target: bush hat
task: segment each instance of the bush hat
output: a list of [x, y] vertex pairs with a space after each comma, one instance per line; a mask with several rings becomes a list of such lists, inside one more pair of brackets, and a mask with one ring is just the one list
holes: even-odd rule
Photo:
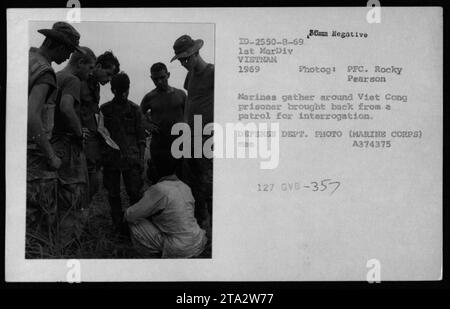
[[73, 50], [76, 50], [84, 54], [86, 53], [79, 47], [79, 43], [80, 35], [76, 29], [72, 26], [65, 22], [56, 22], [51, 29], [42, 29], [38, 30], [38, 32], [51, 39], [63, 44], [67, 46]]
[[199, 39], [198, 40], [194, 40], [188, 35], [183, 35], [176, 40], [173, 46], [174, 51], [176, 55], [172, 58], [170, 62], [172, 62], [177, 59], [181, 58], [185, 58], [190, 56], [196, 52], [201, 49], [204, 43], [203, 40]]

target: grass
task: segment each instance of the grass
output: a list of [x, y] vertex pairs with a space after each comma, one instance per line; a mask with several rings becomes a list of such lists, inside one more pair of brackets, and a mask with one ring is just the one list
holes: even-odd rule
[[[27, 247], [26, 258], [41, 258], [79, 258], [88, 259], [92, 258], [99, 259], [120, 259], [143, 258], [134, 248], [130, 239], [115, 232], [110, 215], [110, 208], [107, 197], [107, 193], [104, 187], [100, 185], [99, 192], [94, 196], [89, 208], [88, 218], [81, 235], [78, 240], [76, 239], [61, 248], [56, 246], [56, 242], [47, 239], [37, 233], [29, 233], [27, 236]], [[125, 208], [129, 206], [129, 201], [122, 182], [121, 190], [122, 204]], [[210, 242], [205, 250], [198, 258], [211, 258], [211, 246]], [[100, 178], [100, 184], [102, 183]]]
[[[57, 248], [55, 242], [52, 242], [37, 233], [30, 233], [27, 238], [27, 258], [86, 258], [84, 259], [95, 258], [99, 259], [108, 258], [139, 258], [138, 254], [135, 250], [130, 239], [115, 232], [110, 215], [110, 210], [106, 190], [101, 185], [99, 191], [93, 198], [88, 211], [88, 218], [85, 223], [83, 231], [79, 239], [73, 239], [73, 242], [66, 245], [62, 248]], [[122, 202], [126, 208], [128, 205], [128, 199], [123, 187], [122, 189]]]

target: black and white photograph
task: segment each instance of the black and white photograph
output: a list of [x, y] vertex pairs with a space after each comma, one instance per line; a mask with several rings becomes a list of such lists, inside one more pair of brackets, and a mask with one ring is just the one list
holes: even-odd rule
[[[439, 7], [393, 7], [362, 4], [357, 7], [85, 7], [82, 0], [79, 7], [39, 8], [11, 8], [7, 10], [6, 148], [5, 173], [5, 277], [7, 282], [89, 282], [127, 283], [204, 282], [284, 283], [359, 282], [368, 285], [396, 281], [441, 281], [445, 259], [443, 189], [443, 9]], [[250, 296], [246, 294], [196, 295], [181, 292], [172, 302], [201, 304], [248, 302], [270, 302], [280, 296], [268, 290]]]
[[181, 158], [171, 151], [172, 144], [180, 136], [170, 133], [174, 124], [184, 123], [194, 128], [194, 115], [200, 115], [205, 123], [213, 122], [214, 104], [214, 24], [82, 22], [74, 25], [64, 21], [29, 23], [29, 63], [27, 156], [26, 259], [82, 258], [211, 258], [212, 232], [212, 158]]

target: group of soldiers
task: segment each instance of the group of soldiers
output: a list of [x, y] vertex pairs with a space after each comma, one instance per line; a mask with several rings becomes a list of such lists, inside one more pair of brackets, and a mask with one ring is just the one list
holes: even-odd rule
[[[29, 53], [27, 173], [27, 255], [31, 238], [49, 241], [61, 252], [66, 248], [78, 246], [90, 213], [89, 208], [93, 198], [99, 189], [100, 172], [103, 176], [103, 184], [108, 193], [111, 217], [115, 233], [130, 236], [133, 243], [144, 255], [155, 257], [195, 257], [202, 253], [211, 237], [212, 217], [212, 160], [205, 157], [175, 159], [171, 152], [171, 144], [177, 136], [171, 134], [172, 125], [184, 121], [193, 129], [194, 115], [202, 115], [202, 126], [213, 121], [214, 65], [204, 62], [199, 52], [203, 45], [202, 39], [194, 40], [188, 35], [180, 36], [173, 45], [175, 55], [170, 61], [178, 60], [188, 72], [184, 86], [187, 93], [168, 84], [170, 74], [165, 64], [158, 62], [150, 67], [150, 76], [156, 88], [144, 96], [140, 106], [128, 100], [130, 80], [127, 74], [121, 71], [119, 61], [110, 50], [96, 57], [91, 48], [79, 46], [80, 34], [71, 24], [57, 21], [51, 29], [37, 30], [46, 37], [39, 48], [31, 47]], [[114, 99], [100, 105], [100, 87], [110, 83]], [[121, 198], [121, 178], [124, 183], [131, 207], [124, 209]], [[143, 193], [143, 166], [147, 167], [147, 176], [152, 186]], [[51, 63], [61, 64], [69, 59], [65, 69], [55, 73]], [[150, 159], [145, 163], [144, 154], [150, 138]]]

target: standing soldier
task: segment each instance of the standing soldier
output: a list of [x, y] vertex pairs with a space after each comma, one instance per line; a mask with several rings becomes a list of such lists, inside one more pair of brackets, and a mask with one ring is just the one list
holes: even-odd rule
[[[183, 35], [176, 40], [173, 47], [175, 54], [171, 61], [178, 59], [181, 65], [188, 70], [184, 86], [187, 91], [187, 100], [185, 108], [185, 117], [187, 122], [190, 127], [192, 134], [195, 134], [194, 125], [195, 115], [200, 115], [202, 120], [201, 129], [202, 127], [201, 135], [206, 124], [213, 122], [214, 112], [214, 65], [206, 62], [200, 56], [199, 51], [203, 45], [203, 40], [199, 39], [194, 41], [189, 35]], [[203, 151], [201, 150], [202, 158], [189, 158], [184, 160], [183, 179], [191, 188], [194, 197], [196, 201], [196, 216], [202, 227], [206, 229], [210, 235], [211, 230], [212, 200], [212, 183], [213, 163], [212, 158], [208, 158], [203, 155]], [[201, 148], [208, 137], [202, 135], [203, 142]]]
[[[154, 63], [150, 70], [152, 80], [156, 88], [145, 95], [141, 103], [141, 108], [142, 112], [145, 116], [144, 126], [152, 135], [150, 147], [151, 158], [154, 158], [158, 154], [163, 154], [167, 156], [171, 156], [171, 145], [176, 136], [171, 135], [171, 128], [176, 123], [184, 121], [184, 108], [186, 97], [184, 91], [170, 86], [168, 82], [170, 75], [166, 66], [162, 63]], [[155, 182], [153, 173], [157, 172], [152, 159], [148, 163], [147, 177]]]
[[111, 83], [111, 89], [114, 95], [113, 100], [102, 105], [100, 109], [104, 117], [104, 126], [109, 132], [111, 137], [115, 142], [119, 146], [120, 150], [116, 150], [107, 146], [103, 155], [103, 182], [104, 186], [108, 192], [108, 197], [111, 209], [111, 216], [114, 224], [117, 230], [123, 233], [127, 232], [124, 228], [123, 216], [124, 212], [122, 208], [120, 193], [121, 176], [122, 176], [131, 205], [139, 201], [141, 194], [142, 180], [141, 175], [143, 168], [145, 141], [144, 130], [142, 124], [142, 114], [138, 105], [128, 100], [130, 81], [128, 75], [124, 73], [119, 73], [112, 78]]
[[97, 57], [94, 69], [86, 81], [82, 81], [81, 86], [81, 123], [86, 137], [85, 144], [85, 152], [89, 177], [89, 202], [98, 190], [99, 184], [98, 180], [101, 163], [101, 137], [98, 131], [99, 117], [100, 85], [105, 85], [111, 81], [112, 76], [118, 73], [120, 69], [120, 63], [110, 50]]
[[87, 206], [88, 196], [88, 190], [87, 186], [88, 180], [86, 160], [83, 150], [83, 141], [84, 137], [81, 124], [80, 113], [80, 97], [81, 81], [86, 80], [94, 67], [96, 57], [88, 47], [81, 47], [84, 53], [78, 52], [73, 53], [67, 66], [56, 74], [58, 89], [56, 97], [55, 120], [53, 131], [52, 142], [57, 155], [61, 158], [62, 162], [58, 175], [59, 184], [58, 188], [59, 240], [62, 250], [68, 244], [78, 239], [82, 234], [84, 210]]
[[40, 48], [31, 47], [29, 53], [28, 115], [27, 164], [27, 244], [29, 244], [29, 233], [41, 232], [46, 225], [47, 231], [40, 237], [48, 238], [48, 233], [52, 227], [55, 219], [57, 207], [57, 175], [56, 170], [60, 167], [61, 163], [49, 141], [53, 125], [54, 102], [50, 99], [56, 88], [56, 75], [50, 63], [54, 62], [60, 64], [69, 58], [71, 53], [75, 50], [80, 50], [78, 46], [80, 37], [79, 33], [69, 24], [64, 22], [56, 22], [51, 29], [42, 29], [37, 31], [46, 37]]

